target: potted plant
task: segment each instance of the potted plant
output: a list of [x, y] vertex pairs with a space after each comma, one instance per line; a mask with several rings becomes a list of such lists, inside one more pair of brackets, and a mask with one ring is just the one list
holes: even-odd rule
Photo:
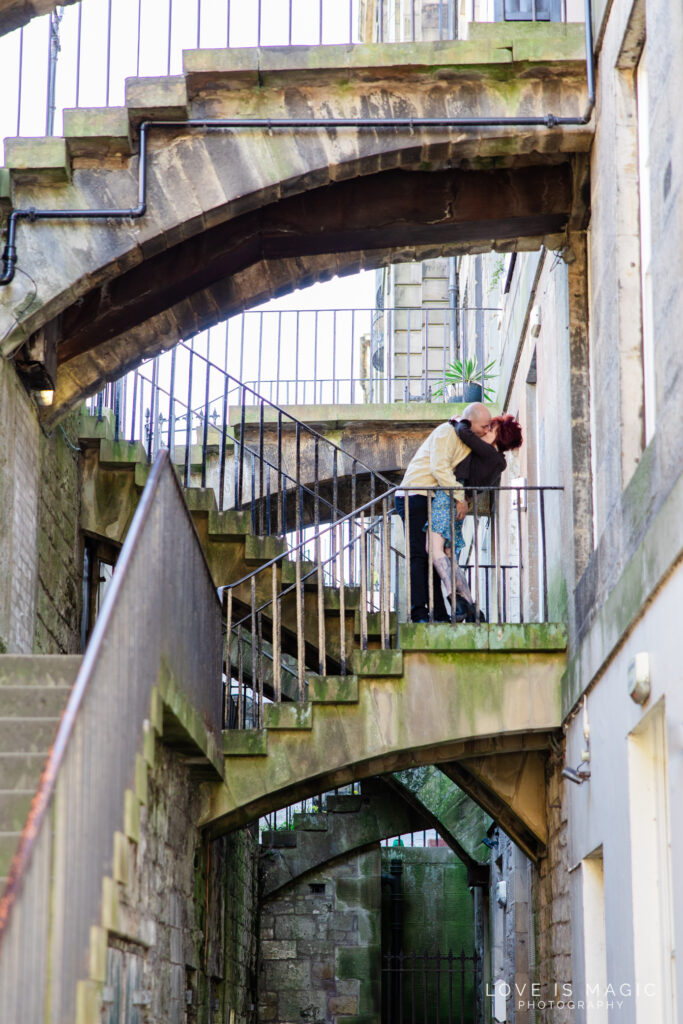
[[[445, 368], [443, 380], [432, 392], [433, 397], [438, 397], [447, 394], [447, 389], [451, 389], [449, 401], [459, 401], [470, 402], [482, 400], [482, 372], [479, 368], [476, 357], [463, 360], [457, 359]], [[495, 365], [495, 360], [490, 362], [484, 367], [483, 374], [484, 385], [483, 396], [484, 400], [491, 401], [494, 395], [494, 389], [489, 387], [487, 382], [496, 378], [497, 374], [492, 372]]]

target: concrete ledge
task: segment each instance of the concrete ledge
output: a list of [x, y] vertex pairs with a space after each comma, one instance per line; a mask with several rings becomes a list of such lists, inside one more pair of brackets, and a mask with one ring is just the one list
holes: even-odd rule
[[336, 83], [346, 74], [347, 80], [360, 75], [365, 79], [403, 72], [407, 69], [444, 74], [467, 73], [471, 68], [525, 61], [551, 64], [585, 60], [585, 34], [583, 25], [535, 25], [530, 33], [528, 26], [497, 24], [472, 27], [469, 39], [422, 42], [370, 43], [317, 46], [278, 46], [188, 50], [184, 51], [183, 65], [190, 100], [200, 88], [228, 81], [253, 85], [271, 84], [278, 75], [314, 72], [319, 81], [328, 73]]
[[[42, 688], [47, 687], [71, 687], [76, 679], [82, 660], [82, 655], [24, 655], [6, 654], [0, 656], [0, 687], [34, 686]], [[2, 699], [2, 691], [0, 691], [0, 703]]]
[[102, 467], [109, 468], [147, 462], [147, 456], [143, 445], [138, 441], [132, 443], [126, 440], [116, 442], [104, 436], [100, 443], [100, 451], [99, 462]]
[[568, 645], [565, 625], [556, 623], [508, 623], [504, 624], [444, 623], [400, 624], [399, 631], [401, 649], [408, 651], [504, 651], [509, 650], [529, 652], [538, 651], [564, 651]]
[[[324, 429], [341, 429], [350, 424], [358, 423], [363, 425], [374, 423], [395, 422], [435, 426], [455, 415], [460, 415], [468, 403], [420, 402], [395, 402], [379, 404], [332, 404], [283, 406], [284, 410], [292, 416], [312, 427], [318, 425]], [[248, 427], [259, 425], [260, 412], [257, 407], [246, 407], [245, 423]], [[266, 406], [264, 413], [264, 424], [277, 424], [277, 412]], [[241, 410], [235, 409], [231, 412], [229, 424], [232, 428], [238, 428], [241, 421]], [[295, 425], [283, 420], [282, 427], [284, 431], [295, 429]]]

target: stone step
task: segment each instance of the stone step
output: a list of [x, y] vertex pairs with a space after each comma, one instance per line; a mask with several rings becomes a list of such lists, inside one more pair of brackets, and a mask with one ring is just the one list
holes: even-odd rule
[[213, 488], [205, 487], [190, 487], [184, 489], [185, 500], [191, 513], [209, 513], [217, 511], [217, 505], [216, 496]]
[[[360, 604], [360, 587], [354, 587], [346, 586], [344, 589], [344, 596], [345, 612], [349, 613], [358, 609]], [[340, 588], [334, 587], [324, 587], [324, 606], [326, 611], [338, 611], [340, 604]]]
[[390, 677], [400, 677], [403, 673], [403, 655], [401, 650], [383, 650], [353, 651], [352, 665], [354, 673], [359, 676]]
[[99, 458], [100, 465], [104, 468], [134, 467], [136, 463], [147, 464], [147, 455], [141, 442], [137, 441], [133, 442], [126, 440], [114, 441], [104, 436], [100, 441]]
[[[82, 661], [82, 656], [78, 655], [0, 655], [0, 687], [42, 687], [72, 687]], [[2, 711], [3, 700], [0, 692], [0, 714]]]
[[47, 718], [39, 718], [17, 717], [13, 718], [0, 718], [0, 752], [5, 753], [41, 753], [46, 754], [50, 747], [57, 731], [59, 720], [53, 717]]
[[46, 760], [46, 753], [37, 753], [14, 752], [10, 753], [0, 753], [0, 789], [32, 790], [36, 788]]
[[322, 676], [318, 675], [310, 675], [309, 680], [308, 696], [311, 703], [358, 703], [358, 677], [354, 675], [339, 676], [333, 675]]
[[250, 511], [238, 510], [229, 510], [225, 511], [215, 511], [209, 512], [208, 527], [208, 533], [211, 540], [220, 541], [236, 539], [242, 540], [247, 535], [252, 533], [252, 523]]
[[293, 826], [295, 830], [311, 832], [319, 832], [328, 830], [328, 821], [327, 814], [323, 812], [294, 812], [292, 820]]
[[72, 687], [64, 686], [3, 686], [0, 692], [0, 712], [4, 718], [20, 717], [25, 718], [33, 717], [42, 718], [59, 718], [67, 703]]
[[245, 544], [244, 559], [247, 566], [257, 567], [285, 554], [288, 548], [286, 541], [278, 536], [260, 536], [249, 534], [245, 536]]
[[263, 729], [232, 729], [222, 731], [222, 751], [225, 756], [245, 757], [254, 756], [267, 756], [268, 751], [267, 730]]
[[269, 829], [263, 831], [261, 838], [261, 847], [265, 849], [292, 849], [297, 847], [297, 836], [296, 832], [290, 829]]
[[34, 794], [34, 790], [0, 790], [0, 832], [18, 832], [22, 830], [26, 821]]
[[362, 809], [363, 797], [361, 794], [339, 794], [328, 796], [326, 802], [327, 814], [339, 814], [356, 813]]
[[[317, 576], [315, 563], [304, 559], [301, 562], [301, 576], [308, 576], [304, 583], [305, 589], [312, 589], [317, 588]], [[282, 585], [296, 583], [296, 563], [288, 558], [282, 561], [281, 574]]]
[[285, 702], [264, 705], [263, 711], [264, 725], [267, 730], [311, 730], [313, 725], [313, 705], [309, 702]]

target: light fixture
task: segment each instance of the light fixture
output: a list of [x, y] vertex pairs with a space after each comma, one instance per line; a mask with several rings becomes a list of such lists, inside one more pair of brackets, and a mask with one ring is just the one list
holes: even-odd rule
[[47, 407], [53, 405], [54, 395], [54, 390], [45, 389], [34, 392], [37, 404], [42, 407]]
[[640, 652], [635, 654], [629, 665], [628, 672], [628, 691], [629, 695], [633, 701], [641, 705], [646, 703], [650, 696], [651, 685], [650, 678], [650, 660], [648, 652]]
[[591, 772], [579, 766], [575, 769], [570, 767], [565, 767], [562, 771], [561, 776], [574, 783], [580, 785], [591, 778]]

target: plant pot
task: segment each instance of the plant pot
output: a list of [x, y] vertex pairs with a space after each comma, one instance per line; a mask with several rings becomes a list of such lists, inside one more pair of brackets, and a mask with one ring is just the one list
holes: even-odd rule
[[468, 403], [482, 401], [482, 389], [481, 385], [476, 383], [466, 382], [463, 390], [461, 384], [460, 388], [454, 388], [449, 401], [454, 402], [464, 402]]

